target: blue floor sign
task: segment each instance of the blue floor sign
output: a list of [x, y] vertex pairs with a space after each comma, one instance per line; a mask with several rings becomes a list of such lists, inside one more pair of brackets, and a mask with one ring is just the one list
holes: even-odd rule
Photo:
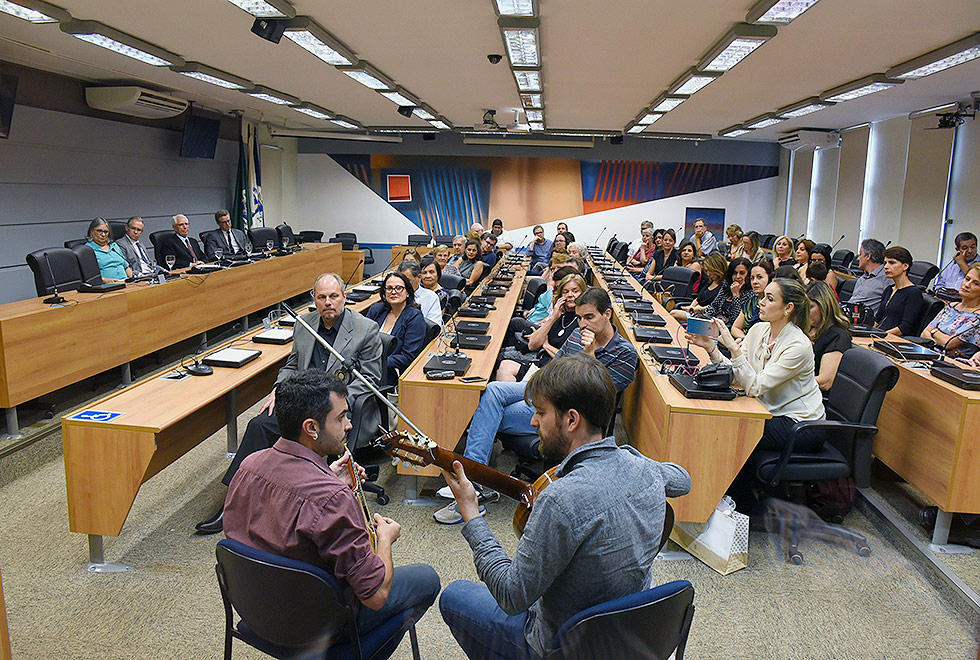
[[103, 422], [108, 422], [121, 416], [125, 413], [119, 412], [115, 412], [94, 410], [90, 409], [75, 414], [66, 419], [73, 420]]

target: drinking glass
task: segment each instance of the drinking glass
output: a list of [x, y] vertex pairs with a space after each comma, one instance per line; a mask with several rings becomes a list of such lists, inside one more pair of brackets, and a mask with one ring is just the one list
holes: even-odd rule
[[272, 251], [275, 245], [275, 244], [273, 240], [268, 240], [266, 243], [266, 249], [269, 253], [270, 252]]
[[254, 247], [250, 240], [245, 245], [245, 254], [249, 259], [252, 255], [254, 251]]
[[165, 261], [169, 270], [173, 270], [176, 260], [175, 255], [171, 254], [165, 256]]
[[223, 254], [223, 249], [221, 248], [216, 248], [214, 252], [217, 263], [220, 265]]

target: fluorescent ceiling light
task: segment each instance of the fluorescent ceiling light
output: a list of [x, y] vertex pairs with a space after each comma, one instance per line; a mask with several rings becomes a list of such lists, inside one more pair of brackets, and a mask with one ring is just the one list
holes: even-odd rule
[[627, 129], [627, 133], [634, 134], [640, 133], [645, 130], [646, 126], [642, 125], [636, 124]]
[[819, 95], [820, 101], [842, 102], [879, 92], [902, 83], [903, 81], [888, 78], [880, 74], [875, 74], [858, 80], [853, 81], [827, 91]]
[[703, 141], [711, 140], [711, 136], [707, 134], [670, 133], [665, 133], [643, 132], [636, 137], [661, 139], [678, 140]]
[[980, 32], [931, 52], [892, 68], [885, 72], [886, 77], [908, 80], [918, 79], [953, 67], [980, 57]]
[[534, 131], [541, 131], [545, 130], [544, 123], [540, 122], [528, 122], [529, 130]]
[[440, 119], [429, 122], [431, 126], [440, 130], [452, 130], [452, 127], [447, 121]]
[[671, 111], [682, 103], [688, 97], [684, 96], [669, 96], [663, 94], [655, 100], [650, 109], [651, 112], [665, 113]]
[[729, 127], [718, 132], [718, 136], [725, 137], [734, 138], [751, 132], [751, 129], [744, 128], [741, 124]]
[[748, 13], [745, 20], [749, 23], [763, 23], [784, 25], [790, 23], [815, 4], [819, 0], [760, 0]]
[[540, 65], [539, 33], [538, 29], [541, 21], [537, 18], [527, 18], [503, 16], [497, 19], [509, 59], [512, 67], [535, 67]]
[[536, 0], [493, 0], [495, 9], [498, 15], [503, 16], [532, 16], [536, 15]]
[[369, 129], [371, 133], [394, 134], [404, 133], [407, 134], [434, 134], [434, 130], [430, 129], [414, 127], [394, 127], [388, 128], [372, 127]]
[[351, 130], [362, 129], [361, 125], [351, 119], [341, 115], [337, 115], [329, 121], [342, 128]]
[[528, 110], [525, 112], [528, 122], [543, 122], [543, 110]]
[[252, 83], [248, 81], [196, 62], [188, 62], [181, 66], [175, 65], [170, 67], [171, 70], [182, 75], [192, 78], [227, 89], [238, 90], [244, 90], [253, 88]]
[[337, 67], [342, 72], [363, 85], [373, 90], [379, 91], [386, 90], [393, 90], [397, 87], [393, 82], [368, 63], [360, 60], [357, 64], [350, 67]]
[[579, 141], [565, 140], [556, 140], [530, 139], [518, 137], [512, 138], [499, 138], [463, 137], [463, 143], [469, 145], [506, 146], [512, 147], [517, 146], [554, 147], [587, 148], [592, 148], [594, 145], [594, 140], [583, 140]]
[[399, 106], [419, 106], [421, 102], [417, 98], [406, 96], [407, 92], [399, 87], [394, 90], [385, 92], [385, 91], [380, 92], [381, 95]]
[[431, 121], [436, 119], [435, 113], [433, 112], [431, 108], [423, 104], [413, 110], [413, 115], [417, 117], [426, 121]]
[[335, 66], [345, 66], [354, 65], [357, 61], [356, 55], [345, 45], [310, 18], [306, 16], [302, 16], [290, 20], [284, 23], [284, 36], [326, 63]]
[[183, 59], [153, 45], [94, 21], [72, 21], [59, 25], [62, 31], [75, 37], [104, 48], [154, 66], [167, 66], [185, 64]]
[[636, 123], [645, 126], [650, 125], [654, 123], [658, 120], [663, 117], [663, 113], [648, 112], [644, 112], [641, 116], [636, 119]]
[[810, 97], [799, 102], [783, 107], [776, 111], [777, 115], [788, 119], [801, 117], [826, 108], [833, 106], [834, 104], [830, 102], [821, 101], [818, 97]]
[[298, 98], [285, 94], [264, 86], [258, 85], [252, 89], [242, 92], [255, 98], [279, 105], [292, 106], [298, 106], [302, 102]]
[[327, 139], [335, 139], [357, 141], [400, 143], [403, 142], [403, 138], [399, 136], [389, 135], [369, 135], [353, 133], [342, 133], [271, 126], [269, 130], [272, 137], [301, 137]]
[[291, 18], [295, 16], [295, 10], [290, 3], [284, 0], [227, 0], [230, 2], [254, 16], [258, 18]]
[[301, 105], [294, 108], [297, 111], [317, 119], [327, 120], [331, 119], [334, 115], [331, 111], [309, 103], [304, 103]]
[[519, 91], [524, 92], [542, 92], [541, 72], [538, 70], [513, 70]]
[[673, 82], [667, 91], [667, 95], [676, 95], [691, 96], [718, 78], [722, 74], [714, 72], [702, 72], [692, 67]]
[[779, 116], [774, 113], [769, 113], [759, 116], [744, 123], [744, 128], [751, 129], [760, 129], [769, 127], [785, 121], [785, 118]]
[[745, 23], [739, 23], [726, 33], [701, 59], [696, 68], [701, 71], [725, 72], [731, 69], [769, 39], [776, 35], [777, 28], [767, 25], [752, 25]]
[[72, 20], [70, 14], [64, 10], [39, 0], [18, 0], [14, 2], [7, 0], [0, 0], [0, 11], [35, 24], [65, 22]]
[[520, 96], [522, 104], [525, 109], [532, 108], [539, 109], [543, 107], [543, 96], [539, 93], [532, 94], [526, 93], [522, 93]]

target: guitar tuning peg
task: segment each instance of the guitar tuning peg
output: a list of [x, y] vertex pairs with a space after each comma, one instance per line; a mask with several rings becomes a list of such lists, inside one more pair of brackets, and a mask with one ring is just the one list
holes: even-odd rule
[[399, 464], [400, 460], [396, 457], [393, 457], [391, 462], [392, 466], [396, 466]]
[[411, 467], [417, 472], [419, 472], [420, 471], [418, 466], [414, 464], [413, 463]]

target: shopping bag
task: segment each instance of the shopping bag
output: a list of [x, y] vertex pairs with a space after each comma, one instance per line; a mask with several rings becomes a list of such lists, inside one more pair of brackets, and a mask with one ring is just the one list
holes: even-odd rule
[[749, 534], [749, 517], [735, 510], [733, 501], [727, 495], [719, 502], [707, 523], [675, 522], [670, 538], [685, 550], [721, 574], [728, 575], [747, 566]]

